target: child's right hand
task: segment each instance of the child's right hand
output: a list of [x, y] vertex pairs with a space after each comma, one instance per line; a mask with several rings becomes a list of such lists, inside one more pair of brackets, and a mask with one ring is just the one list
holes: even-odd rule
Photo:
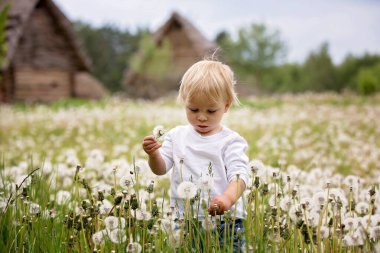
[[149, 156], [152, 155], [162, 146], [156, 139], [153, 135], [149, 135], [149, 136], [144, 137], [143, 144], [143, 148], [144, 150]]

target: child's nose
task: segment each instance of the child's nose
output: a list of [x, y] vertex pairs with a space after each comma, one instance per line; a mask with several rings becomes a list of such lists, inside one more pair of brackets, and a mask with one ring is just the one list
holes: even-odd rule
[[201, 114], [198, 116], [198, 120], [203, 122], [204, 121], [208, 120], [207, 119], [207, 117], [205, 115]]

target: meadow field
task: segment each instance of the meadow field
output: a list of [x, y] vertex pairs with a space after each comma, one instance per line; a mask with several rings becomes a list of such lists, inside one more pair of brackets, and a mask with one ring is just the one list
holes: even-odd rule
[[[184, 194], [184, 201], [190, 208], [184, 219], [179, 219], [174, 205], [169, 200], [169, 175], [157, 176], [151, 172], [141, 145], [143, 137], [152, 133], [156, 125], [168, 130], [178, 125], [187, 123], [184, 111], [173, 99], [163, 99], [154, 102], [110, 98], [99, 101], [66, 100], [47, 105], [29, 104], [0, 105], [0, 252], [232, 252], [231, 233], [225, 232], [222, 247], [219, 241], [218, 230], [222, 221], [234, 223], [234, 213], [229, 213], [199, 221], [194, 213], [196, 208], [205, 208], [208, 202], [207, 189], [212, 186], [212, 178], [197, 182], [186, 182], [195, 194]], [[380, 96], [362, 97], [351, 95], [321, 94], [303, 94], [241, 99], [241, 106], [233, 108], [225, 115], [224, 124], [242, 135], [248, 142], [249, 169], [251, 178], [243, 197], [247, 215], [244, 231], [238, 231], [235, 236], [247, 240], [242, 251], [249, 252], [380, 252]]]

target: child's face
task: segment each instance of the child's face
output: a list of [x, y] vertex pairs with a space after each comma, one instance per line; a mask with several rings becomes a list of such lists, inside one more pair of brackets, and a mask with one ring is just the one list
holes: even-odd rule
[[216, 103], [211, 101], [205, 96], [196, 96], [185, 103], [186, 109], [187, 118], [189, 122], [194, 128], [197, 132], [204, 136], [213, 135], [221, 130], [221, 124], [220, 124], [224, 114], [229, 109], [230, 103], [225, 101], [221, 97]]

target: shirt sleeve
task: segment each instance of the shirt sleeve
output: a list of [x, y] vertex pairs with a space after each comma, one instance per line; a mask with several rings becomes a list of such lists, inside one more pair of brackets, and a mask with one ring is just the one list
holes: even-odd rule
[[160, 153], [165, 162], [166, 168], [166, 172], [168, 172], [173, 166], [173, 142], [172, 138], [173, 132], [172, 130], [168, 132], [167, 133], [161, 147], [159, 150]]
[[224, 161], [226, 168], [227, 179], [229, 183], [230, 182], [236, 179], [237, 175], [245, 182], [246, 188], [249, 184], [248, 161], [249, 161], [248, 157], [246, 153], [248, 146], [247, 142], [239, 135], [227, 144], [224, 154]]

